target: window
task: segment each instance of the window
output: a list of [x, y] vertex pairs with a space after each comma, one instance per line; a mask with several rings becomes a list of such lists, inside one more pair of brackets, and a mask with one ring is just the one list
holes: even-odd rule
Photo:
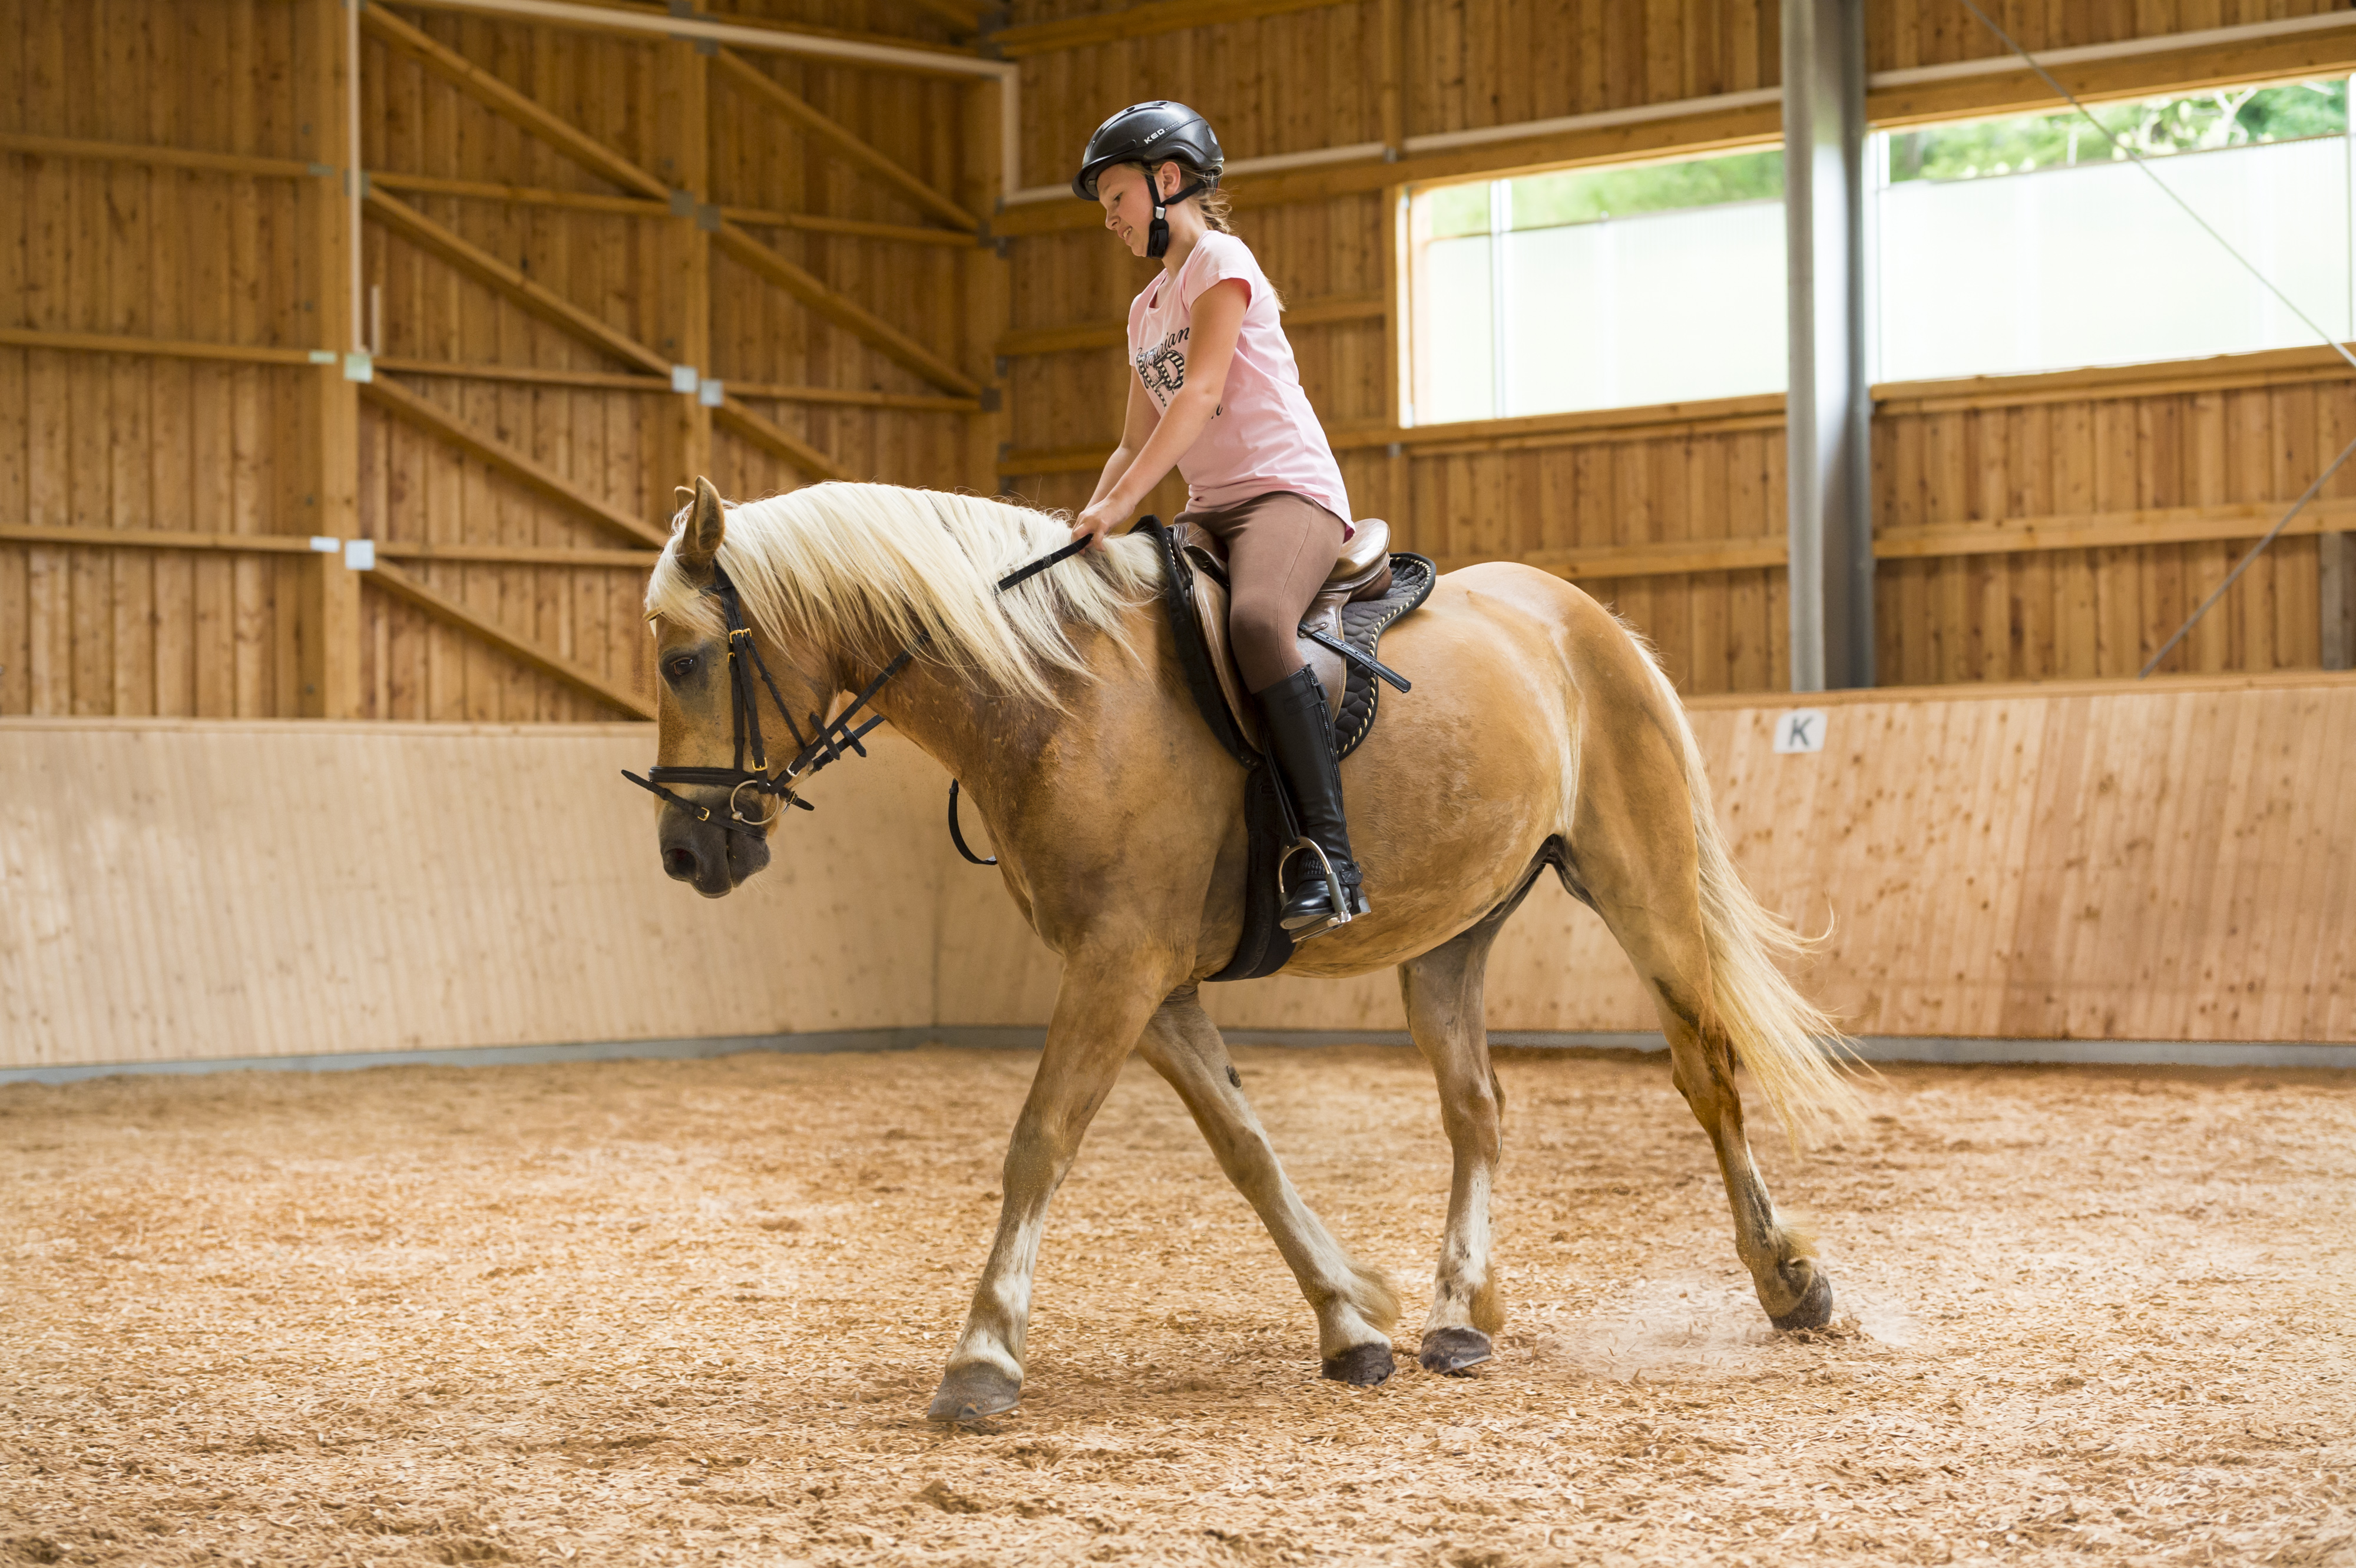
[[[1421, 424], [1778, 392], [1788, 380], [1782, 156], [1765, 151], [1420, 188], [1409, 195], [1407, 232], [1410, 315], [1406, 423]], [[1877, 133], [1868, 143], [1869, 373], [1879, 382], [2146, 362], [2310, 345], [2318, 337], [2080, 117], [2066, 112]], [[2352, 155], [2345, 78], [2216, 91], [2099, 106], [2099, 119], [2327, 332], [2356, 339], [2356, 153]]]
[[[2026, 116], [1879, 134], [1869, 145], [1869, 167], [1879, 172], [1874, 198], [1879, 381], [1907, 381], [2140, 362], [2315, 344], [2318, 337], [2076, 113]], [[2337, 80], [2216, 91], [2097, 107], [2102, 123], [2319, 326], [2343, 338], [2356, 335], [2356, 270], [2351, 265], [2347, 81]]]
[[1439, 187], [1413, 193], [1409, 204], [1411, 424], [1429, 424], [1778, 392], [1787, 381], [1781, 151]]

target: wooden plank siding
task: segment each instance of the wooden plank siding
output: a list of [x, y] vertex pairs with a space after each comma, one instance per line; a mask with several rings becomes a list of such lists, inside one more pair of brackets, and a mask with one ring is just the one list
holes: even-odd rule
[[[399, 201], [580, 313], [572, 331], [372, 219], [361, 232], [362, 277], [381, 302], [379, 377], [607, 510], [660, 528], [690, 465], [745, 497], [795, 489], [819, 471], [905, 484], [990, 487], [1046, 507], [1077, 507], [1118, 428], [1124, 371], [1118, 349], [1008, 350], [1118, 322], [1145, 274], [1075, 201], [991, 209], [999, 153], [985, 86], [761, 52], [681, 69], [693, 45], [393, 5], [361, 46], [361, 161]], [[300, 83], [317, 78], [322, 8], [272, 0], [111, 0], [107, 7], [0, 4], [0, 527], [302, 536], [321, 532], [324, 350], [316, 240], [337, 182], [309, 171], [341, 141], [305, 125]], [[1413, 432], [1392, 429], [1397, 323], [1365, 307], [1388, 295], [1392, 197], [1382, 181], [1773, 138], [1772, 104], [1552, 144], [1512, 143], [1345, 171], [1237, 177], [1240, 227], [1300, 315], [1292, 341], [1359, 510], [1390, 518], [1403, 544], [1451, 561], [1518, 554], [1571, 572], [1653, 637], [1688, 692], [1772, 690], [1785, 681], [1782, 571], [1762, 553], [1783, 533], [1781, 431], [1771, 413]], [[1895, 550], [1880, 572], [1881, 679], [1916, 682], [2130, 674], [2250, 536], [1990, 552], [1982, 543], [2078, 521], [2286, 501], [2356, 427], [2339, 370], [2252, 357], [2237, 368], [2099, 385], [2030, 377], [1987, 396], [1894, 394], [1875, 425], [1877, 527]], [[1014, 0], [1000, 31], [1023, 69], [1016, 184], [1055, 183], [1103, 114], [1138, 98], [1173, 95], [1206, 111], [1238, 160], [1749, 92], [1777, 85], [1779, 11], [1765, 0]], [[0, 714], [289, 716], [306, 711], [300, 618], [320, 566], [294, 552], [96, 548], [27, 536], [0, 541]], [[650, 691], [637, 567], [527, 553], [609, 547], [613, 530], [428, 427], [362, 402], [357, 439], [358, 532], [412, 552], [421, 582], [548, 657], [641, 694]], [[362, 595], [359, 714], [462, 722], [610, 719], [613, 708], [384, 592]], [[2183, 670], [2299, 669], [2324, 659], [2318, 542], [2285, 539], [2176, 657]], [[2002, 14], [2029, 48], [2073, 48], [2315, 15], [2329, 0], [2058, 0]], [[1871, 0], [1868, 65], [1882, 71], [1997, 57], [2001, 47], [1950, 0]], [[839, 29], [887, 25], [926, 45], [968, 38], [935, 11], [833, 0], [736, 0], [708, 11]], [[723, 381], [733, 401], [714, 416], [689, 408], [617, 340]], [[1992, 76], [1934, 83], [1907, 102], [1946, 113], [2020, 100], [2019, 82]], [[723, 242], [648, 191], [684, 183], [766, 252]], [[502, 86], [475, 91], [396, 40], [421, 36]], [[985, 220], [987, 248], [941, 226], [962, 210]], [[2132, 91], [2131, 60], [2104, 65], [2099, 91]], [[697, 95], [706, 102], [701, 147], [679, 140]], [[923, 349], [893, 358], [866, 320]], [[1183, 503], [1174, 480], [1148, 502], [1166, 516]], [[2152, 55], [2153, 80], [2180, 80], [2183, 62]]]
[[[316, 532], [316, 384], [342, 370], [308, 363], [311, 350], [344, 350], [320, 331], [315, 209], [339, 200], [340, 177], [310, 173], [322, 153], [342, 163], [342, 134], [310, 135], [294, 84], [342, 38], [310, 37], [319, 7], [229, 0], [194, 11], [166, 0], [122, 0], [104, 8], [0, 4], [0, 330], [80, 335], [70, 342], [0, 342], [0, 526], [300, 537]], [[962, 188], [968, 86], [767, 54], [746, 60], [873, 152], [860, 165], [777, 117], [732, 73], [710, 72], [703, 115], [661, 67], [694, 47], [396, 7], [386, 13], [580, 133], [571, 154], [372, 33], [361, 45], [361, 165], [468, 189], [402, 188], [402, 200], [611, 331], [727, 384], [740, 415], [709, 435], [703, 466], [729, 494], [766, 495], [809, 482], [797, 448], [848, 476], [936, 485], [988, 484], [964, 446], [973, 412], [711, 246], [707, 346], [683, 351], [679, 265], [694, 252], [664, 237], [697, 225], [584, 166], [589, 143], [733, 214], [793, 267], [948, 362], [973, 363], [961, 303], [973, 247], [904, 242]], [[678, 445], [686, 398], [371, 220], [362, 231], [362, 276], [380, 302], [380, 381], [435, 411], [442, 427], [363, 402], [358, 435], [358, 533], [383, 542], [425, 587], [542, 657], [650, 697], [640, 566], [573, 556], [616, 542], [598, 512], [662, 528], [690, 450]], [[297, 614], [317, 559], [302, 551], [108, 549], [44, 538], [0, 541], [0, 714], [272, 717], [304, 712]], [[391, 593], [365, 591], [359, 614], [359, 717], [485, 722], [609, 720], [616, 708]], [[584, 499], [570, 501], [449, 435], [472, 431]], [[788, 19], [837, 27], [864, 20], [863, 7], [820, 0]], [[507, 190], [640, 201], [605, 211], [504, 198]], [[929, 206], [873, 174], [880, 158], [943, 196]], [[703, 141], [703, 176], [676, 137], [684, 124]], [[871, 226], [851, 233], [762, 220], [765, 217]], [[275, 349], [286, 364], [196, 358]], [[910, 11], [913, 36], [938, 36], [937, 18]]]

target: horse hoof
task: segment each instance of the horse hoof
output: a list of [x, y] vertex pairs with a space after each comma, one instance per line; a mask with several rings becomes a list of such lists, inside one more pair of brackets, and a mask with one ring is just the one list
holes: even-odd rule
[[1491, 1337], [1476, 1329], [1451, 1326], [1431, 1331], [1424, 1337], [1419, 1359], [1421, 1365], [1430, 1371], [1451, 1376], [1463, 1375], [1473, 1367], [1491, 1359], [1494, 1352]]
[[1834, 1296], [1828, 1275], [1820, 1267], [1812, 1271], [1813, 1276], [1811, 1283], [1797, 1304], [1788, 1312], [1781, 1315], [1770, 1314], [1772, 1325], [1777, 1331], [1822, 1328], [1831, 1321], [1834, 1310]]
[[1391, 1347], [1387, 1341], [1354, 1346], [1323, 1362], [1321, 1371], [1323, 1378], [1358, 1387], [1374, 1387], [1386, 1381], [1393, 1373], [1395, 1361]]
[[1020, 1402], [1021, 1381], [989, 1363], [971, 1363], [948, 1369], [928, 1409], [927, 1418], [937, 1422], [970, 1423], [1010, 1411]]

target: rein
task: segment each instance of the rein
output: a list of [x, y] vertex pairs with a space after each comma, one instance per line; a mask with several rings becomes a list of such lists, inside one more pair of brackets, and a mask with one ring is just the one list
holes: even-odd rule
[[[744, 612], [739, 590], [715, 560], [713, 586], [703, 591], [719, 599], [727, 634], [726, 651], [731, 681], [733, 764], [728, 768], [652, 766], [644, 777], [623, 769], [622, 777], [702, 822], [758, 839], [787, 807], [816, 810], [797, 793], [797, 785], [849, 753], [869, 755], [859, 740], [885, 720], [879, 714], [854, 726], [852, 720], [889, 682], [905, 670], [932, 636], [926, 631], [894, 658], [831, 722], [812, 712], [808, 717], [814, 733], [806, 740], [763, 659]], [[768, 767], [762, 735], [757, 694], [765, 688], [798, 748], [774, 774]], [[1091, 540], [1082, 537], [998, 580], [994, 591], [1002, 594], [1085, 550]], [[727, 788], [726, 818], [665, 788], [671, 784]], [[746, 817], [739, 808], [739, 795], [747, 790], [775, 798], [779, 803], [765, 816]]]

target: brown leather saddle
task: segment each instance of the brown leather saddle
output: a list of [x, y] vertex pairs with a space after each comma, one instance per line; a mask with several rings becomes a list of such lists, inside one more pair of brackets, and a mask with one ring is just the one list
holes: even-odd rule
[[[1256, 978], [1278, 972], [1290, 957], [1293, 938], [1278, 924], [1282, 856], [1299, 837], [1280, 782], [1260, 750], [1258, 714], [1234, 660], [1228, 628], [1229, 594], [1225, 553], [1215, 539], [1187, 525], [1166, 529], [1149, 516], [1138, 527], [1155, 535], [1165, 562], [1164, 607], [1199, 713], [1222, 744], [1246, 768], [1246, 814], [1248, 846], [1245, 926], [1235, 954], [1212, 981]], [[1415, 553], [1390, 552], [1387, 523], [1363, 519], [1301, 627], [1300, 648], [1333, 705], [1336, 756], [1349, 757], [1372, 731], [1384, 682], [1407, 692], [1410, 683], [1375, 657], [1381, 632], [1428, 597], [1438, 576], [1433, 562]]]
[[[1173, 527], [1178, 549], [1192, 568], [1188, 591], [1214, 670], [1229, 712], [1248, 744], [1257, 750], [1260, 745], [1257, 705], [1247, 692], [1231, 647], [1226, 552], [1223, 541], [1205, 531], [1182, 521]], [[1387, 596], [1394, 583], [1387, 523], [1380, 520], [1361, 520], [1302, 623], [1337, 642], [1342, 637], [1341, 612], [1344, 605]], [[1304, 635], [1299, 639], [1300, 650], [1326, 693], [1338, 725], [1346, 684], [1344, 655]]]

